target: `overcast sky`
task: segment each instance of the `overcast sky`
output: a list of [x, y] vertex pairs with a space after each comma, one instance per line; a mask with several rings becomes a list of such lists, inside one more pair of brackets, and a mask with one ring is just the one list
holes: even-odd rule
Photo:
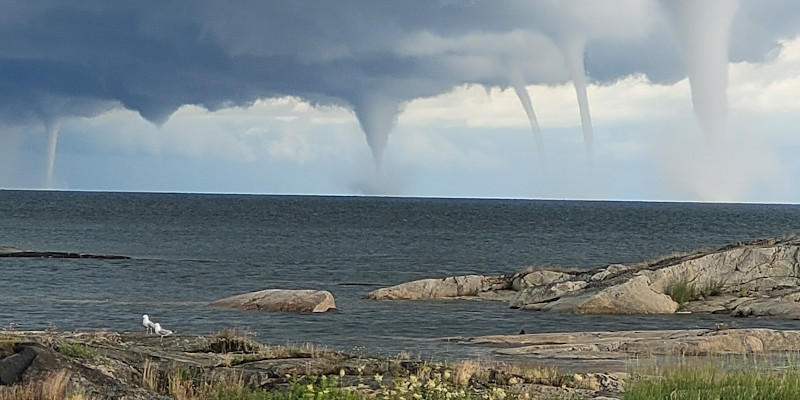
[[793, 0], [510, 0], [310, 1], [168, 1], [0, 1], [0, 188], [286, 194], [761, 202], [799, 203], [800, 195], [800, 3]]

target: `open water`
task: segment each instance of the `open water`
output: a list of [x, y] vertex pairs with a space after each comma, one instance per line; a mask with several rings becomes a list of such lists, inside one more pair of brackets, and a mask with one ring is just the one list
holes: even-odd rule
[[[142, 313], [166, 327], [187, 334], [213, 334], [226, 327], [251, 332], [259, 342], [281, 345], [311, 343], [328, 348], [390, 355], [402, 351], [428, 358], [472, 357], [485, 350], [435, 340], [440, 337], [566, 331], [648, 329], [711, 328], [717, 322], [735, 323], [742, 327], [800, 328], [800, 322], [765, 318], [736, 319], [715, 315], [619, 316], [581, 316], [511, 310], [504, 303], [463, 301], [411, 301], [375, 302], [361, 299], [369, 290], [417, 279], [455, 275], [512, 273], [534, 264], [589, 268], [648, 260], [674, 252], [721, 247], [735, 242], [800, 232], [800, 205], [773, 205], [409, 198], [111, 193], [0, 190], [0, 244], [29, 250], [61, 251], [132, 256], [131, 260], [53, 259], [0, 259], [0, 329], [14, 323], [21, 330], [141, 330]], [[229, 296], [268, 288], [323, 289], [334, 293], [340, 313], [296, 314], [222, 310], [205, 306], [208, 302]]]

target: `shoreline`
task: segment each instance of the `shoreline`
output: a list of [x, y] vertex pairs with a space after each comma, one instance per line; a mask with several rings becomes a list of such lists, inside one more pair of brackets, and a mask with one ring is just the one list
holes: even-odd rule
[[[479, 395], [491, 388], [501, 388], [508, 393], [565, 396], [578, 399], [618, 398], [631, 372], [638, 369], [684, 362], [715, 362], [728, 357], [754, 360], [771, 359], [786, 361], [800, 346], [800, 331], [761, 329], [697, 329], [687, 330], [553, 333], [439, 338], [442, 345], [455, 343], [473, 346], [486, 346], [502, 356], [502, 360], [468, 360], [451, 362], [420, 358], [412, 359], [408, 354], [386, 357], [326, 350], [312, 345], [296, 346], [264, 346], [244, 335], [228, 330], [212, 335], [173, 335], [162, 338], [140, 332], [114, 332], [0, 331], [0, 381], [14, 375], [21, 382], [41, 381], [58, 371], [67, 371], [72, 390], [84, 393], [90, 398], [111, 398], [170, 399], [170, 381], [178, 374], [192, 373], [198, 382], [221, 385], [236, 376], [244, 386], [259, 390], [283, 390], [293, 381], [323, 376], [338, 376], [341, 384], [370, 394], [385, 388], [372, 377], [386, 377], [387, 381], [434, 373], [455, 376], [448, 384]], [[18, 360], [28, 357], [27, 366]]]

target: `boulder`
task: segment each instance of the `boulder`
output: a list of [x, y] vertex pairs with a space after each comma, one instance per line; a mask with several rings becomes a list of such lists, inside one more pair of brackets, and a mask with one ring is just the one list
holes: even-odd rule
[[592, 275], [590, 279], [592, 281], [600, 281], [610, 277], [615, 276], [630, 269], [631, 267], [620, 264], [613, 264], [602, 269], [598, 272]]
[[408, 282], [386, 288], [377, 289], [367, 294], [364, 298], [374, 300], [405, 300], [438, 299], [478, 296], [483, 292], [507, 290], [511, 286], [509, 278], [500, 276], [465, 275], [438, 279], [425, 279]]
[[6, 357], [0, 359], [0, 385], [9, 385], [21, 381], [24, 373], [33, 362], [42, 349], [41, 346], [28, 343], [16, 345], [15, 353]]
[[273, 311], [294, 312], [323, 312], [336, 310], [334, 298], [330, 292], [321, 290], [298, 290], [276, 289], [265, 290], [238, 295], [218, 300], [210, 304], [211, 306], [247, 310]]
[[558, 282], [543, 286], [531, 286], [519, 292], [510, 300], [509, 304], [511, 308], [519, 308], [525, 306], [526, 304], [541, 303], [547, 302], [558, 299], [566, 295], [577, 292], [586, 287], [587, 283], [584, 281], [568, 281], [566, 282]]
[[574, 305], [573, 312], [584, 314], [648, 314], [673, 313], [680, 307], [671, 297], [661, 292], [654, 291], [650, 286], [650, 280], [644, 276], [637, 276], [621, 284], [609, 287], [587, 298], [582, 303]]
[[637, 276], [621, 284], [607, 287], [603, 289], [575, 292], [563, 296], [542, 306], [540, 310], [545, 311], [568, 312], [582, 314], [650, 314], [673, 313], [680, 307], [671, 297], [655, 291], [650, 287], [648, 278], [644, 276]]
[[550, 285], [550, 284], [564, 281], [570, 279], [573, 275], [568, 273], [557, 271], [541, 269], [530, 272], [519, 273], [513, 278], [511, 290], [519, 291], [532, 286]]

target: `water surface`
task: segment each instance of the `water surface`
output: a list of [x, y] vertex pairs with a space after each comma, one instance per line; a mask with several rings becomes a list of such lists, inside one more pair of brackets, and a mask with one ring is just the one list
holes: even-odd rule
[[[530, 265], [555, 265], [590, 269], [613, 263], [630, 263], [700, 248], [716, 248], [739, 241], [786, 235], [800, 230], [800, 207], [793, 205], [768, 205], [402, 198], [108, 193], [37, 191], [0, 191], [0, 244], [26, 249], [128, 255], [131, 260], [49, 259], [0, 259], [0, 327], [15, 322], [22, 328], [138, 330], [142, 313], [170, 328], [185, 333], [208, 334], [230, 327], [252, 332], [260, 342], [278, 344], [310, 342], [331, 348], [390, 354], [405, 350], [431, 357], [461, 357], [488, 350], [432, 340], [444, 336], [571, 331], [600, 330], [710, 328], [717, 322], [732, 322], [728, 316], [585, 316], [527, 312], [509, 309], [503, 302], [419, 301], [374, 302], [361, 299], [371, 289], [417, 279], [465, 274], [509, 274]], [[324, 289], [334, 293], [340, 313], [312, 314], [260, 313], [209, 308], [205, 304], [218, 298], [267, 288]], [[794, 328], [797, 322], [763, 318], [735, 319], [740, 327]]]

